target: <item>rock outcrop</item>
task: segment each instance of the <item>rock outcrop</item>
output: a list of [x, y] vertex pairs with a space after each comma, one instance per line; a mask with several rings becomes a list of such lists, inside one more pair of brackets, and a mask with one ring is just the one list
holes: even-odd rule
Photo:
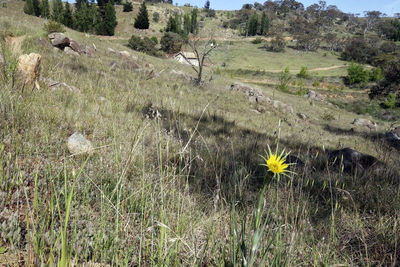
[[336, 150], [329, 153], [329, 161], [332, 165], [343, 169], [343, 171], [348, 173], [352, 173], [356, 171], [364, 171], [377, 164], [378, 160], [374, 157], [370, 155], [361, 153], [355, 150], [349, 148], [345, 148], [340, 150]]
[[39, 87], [38, 86], [37, 82], [40, 76], [40, 71], [41, 55], [40, 55], [36, 53], [31, 53], [28, 55], [29, 54], [24, 54], [19, 57], [18, 62], [18, 72], [22, 79], [25, 84], [31, 83], [35, 83], [37, 87]]
[[374, 122], [371, 121], [371, 120], [359, 118], [357, 118], [351, 123], [354, 125], [359, 126], [363, 126], [368, 128], [372, 130], [376, 130], [378, 129], [378, 125]]
[[48, 35], [48, 36], [53, 46], [62, 50], [67, 54], [70, 55], [74, 56], [78, 56], [83, 54], [88, 56], [91, 57], [94, 55], [94, 50], [88, 46], [84, 44], [78, 42], [69, 38], [62, 33], [52, 33]]
[[397, 127], [391, 131], [390, 131], [385, 134], [385, 138], [389, 145], [395, 148], [400, 150], [400, 126]]

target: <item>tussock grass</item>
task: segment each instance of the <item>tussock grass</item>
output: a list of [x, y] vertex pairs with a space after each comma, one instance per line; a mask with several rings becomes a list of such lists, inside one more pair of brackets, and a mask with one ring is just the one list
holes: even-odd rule
[[[308, 121], [300, 121], [293, 115], [282, 113], [266, 105], [264, 114], [255, 114], [251, 109], [261, 104], [251, 104], [241, 93], [225, 90], [233, 80], [216, 75], [204, 88], [195, 88], [190, 82], [171, 75], [169, 69], [182, 70], [190, 74], [190, 70], [170, 60], [155, 58], [131, 51], [141, 66], [151, 62], [159, 76], [149, 79], [141, 73], [124, 69], [110, 71], [109, 62], [124, 60], [115, 55], [105, 55], [106, 47], [126, 51], [123, 41], [105, 40], [68, 30], [67, 35], [87, 44], [94, 43], [97, 48], [95, 57], [74, 59], [52, 49], [38, 46], [34, 40], [43, 33], [37, 30], [36, 18], [32, 18], [32, 25], [26, 29], [21, 53], [38, 52], [43, 55], [41, 75], [79, 88], [79, 92], [48, 88], [43, 83], [40, 90], [23, 90], [13, 79], [16, 68], [7, 68], [0, 80], [0, 247], [6, 248], [0, 259], [17, 260], [26, 265], [55, 265], [64, 259], [64, 264], [79, 265], [91, 263], [114, 266], [182, 266], [230, 266], [365, 265], [396, 266], [400, 260], [398, 252], [400, 196], [398, 160], [399, 153], [380, 142], [380, 135], [363, 129], [349, 130], [355, 114], [323, 103], [310, 103], [302, 97], [288, 94], [263, 87], [264, 94], [292, 105], [296, 111], [309, 115]], [[327, 150], [348, 146], [379, 158], [383, 165], [363, 173], [347, 174], [327, 164]], [[274, 149], [278, 141], [280, 148], [284, 148], [305, 161], [305, 168], [294, 170], [297, 174], [276, 181], [261, 164], [268, 144]], [[92, 156], [70, 157], [66, 147], [66, 139], [75, 131], [81, 132], [92, 141], [96, 150]], [[335, 113], [336, 121], [326, 121], [319, 117], [326, 111]], [[15, 62], [16, 55], [5, 53], [7, 62]], [[150, 119], [149, 110], [156, 110], [160, 116]]]

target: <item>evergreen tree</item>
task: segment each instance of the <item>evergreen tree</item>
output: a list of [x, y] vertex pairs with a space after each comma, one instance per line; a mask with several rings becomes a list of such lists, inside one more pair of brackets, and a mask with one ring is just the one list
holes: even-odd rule
[[182, 34], [183, 30], [182, 32], [182, 20], [181, 16], [177, 13], [176, 15], [175, 13], [176, 29], [176, 33], [181, 34]]
[[24, 13], [25, 13], [29, 15], [34, 15], [34, 9], [32, 0], [26, 0], [24, 7]]
[[177, 33], [177, 26], [176, 21], [174, 17], [170, 16], [168, 21], [167, 24], [165, 31], [168, 32], [172, 32]]
[[104, 25], [104, 34], [107, 35], [111, 36], [114, 35], [115, 27], [117, 26], [117, 22], [115, 9], [114, 6], [111, 1], [109, 1], [106, 6], [105, 11], [105, 16], [103, 21]]
[[[89, 32], [92, 28], [93, 24], [93, 16], [90, 11], [91, 11], [89, 5], [85, 3], [79, 3], [79, 5], [77, 1], [76, 10], [74, 14], [74, 29], [75, 29], [81, 32]], [[96, 15], [97, 13], [97, 9], [95, 13]]]
[[260, 27], [260, 35], [264, 35], [264, 36], [268, 34], [269, 30], [270, 22], [265, 12], [264, 12], [262, 16]]
[[258, 30], [258, 16], [255, 12], [255, 14], [251, 16], [248, 22], [247, 29], [247, 35], [249, 36], [253, 36], [257, 34]]
[[147, 9], [145, 2], [146, 1], [143, 1], [139, 11], [139, 13], [135, 20], [134, 27], [138, 29], [148, 29], [150, 24], [149, 23], [149, 19]]
[[184, 22], [183, 31], [185, 35], [188, 35], [191, 31], [191, 18], [189, 14], [185, 14], [184, 17]]
[[49, 4], [48, 0], [42, 0], [41, 3], [40, 7], [41, 11], [41, 17], [45, 18], [49, 18], [50, 16], [50, 11]]
[[54, 0], [53, 3], [53, 11], [52, 18], [54, 21], [62, 23], [63, 21], [64, 10], [62, 0]]
[[196, 8], [192, 10], [191, 17], [191, 28], [190, 32], [194, 34], [197, 34], [198, 30], [198, 24], [197, 20], [198, 12], [197, 8]]
[[209, 8], [210, 10], [210, 2], [211, 1], [207, 0], [205, 4], [204, 8], [208, 10]]
[[63, 20], [62, 23], [66, 26], [70, 28], [72, 28], [74, 24], [73, 23], [73, 14], [69, 3], [67, 2], [66, 2], [63, 16]]
[[32, 0], [32, 2], [34, 13], [33, 15], [37, 16], [38, 17], [39, 17], [41, 13], [40, 12], [40, 4], [39, 0]]

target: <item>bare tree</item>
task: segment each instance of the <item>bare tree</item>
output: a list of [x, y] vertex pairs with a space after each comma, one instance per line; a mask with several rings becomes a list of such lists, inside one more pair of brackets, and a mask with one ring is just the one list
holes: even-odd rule
[[363, 35], [365, 36], [366, 33], [371, 30], [384, 14], [383, 14], [379, 11], [365, 11], [364, 13], [366, 17], [366, 22], [364, 28]]
[[193, 69], [197, 74], [197, 78], [195, 80], [195, 84], [197, 85], [201, 85], [203, 80], [203, 72], [205, 64], [206, 59], [208, 58], [212, 51], [218, 47], [212, 38], [207, 38], [207, 40], [203, 40], [198, 37], [197, 37], [190, 39], [189, 37], [189, 41], [188, 43], [191, 49], [195, 55], [198, 62], [194, 63], [192, 61], [188, 61]]

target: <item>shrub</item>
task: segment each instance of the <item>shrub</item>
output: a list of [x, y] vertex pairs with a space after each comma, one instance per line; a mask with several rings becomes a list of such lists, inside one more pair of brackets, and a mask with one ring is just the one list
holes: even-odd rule
[[386, 100], [383, 104], [384, 107], [387, 108], [391, 109], [395, 107], [397, 102], [396, 97], [397, 96], [393, 93], [389, 93], [387, 97], [386, 96]]
[[297, 77], [306, 79], [310, 77], [310, 75], [307, 68], [308, 67], [302, 66], [300, 71], [297, 75]]
[[171, 54], [176, 53], [180, 51], [184, 42], [183, 41], [182, 37], [178, 34], [171, 32], [166, 32], [161, 39], [160, 43], [161, 45], [161, 49], [165, 52]]
[[364, 84], [368, 82], [369, 80], [369, 72], [366, 70], [360, 65], [352, 62], [347, 71], [348, 73], [346, 80], [347, 84], [351, 85], [358, 84]]
[[158, 40], [156, 36], [152, 36], [151, 39], [155, 44], [158, 44]]
[[250, 42], [254, 43], [252, 44], [261, 44], [262, 42], [262, 38], [260, 37], [258, 37]]
[[378, 67], [371, 70], [369, 77], [370, 75], [370, 81], [374, 81], [375, 82], [380, 81], [384, 79], [384, 75], [381, 67]]
[[276, 36], [275, 38], [271, 40], [270, 45], [267, 49], [268, 51], [275, 52], [283, 52], [285, 50], [286, 44], [285, 40], [281, 37], [280, 36]]
[[206, 12], [206, 17], [212, 17], [210, 18], [216, 17], [216, 13], [214, 9], [207, 9]]
[[160, 56], [160, 52], [155, 48], [156, 43], [155, 45], [154, 41], [147, 37], [142, 38], [138, 36], [132, 35], [132, 36], [129, 41], [128, 46], [129, 47], [134, 50], [146, 53], [147, 54], [155, 56]]
[[279, 80], [278, 89], [282, 91], [287, 92], [288, 90], [288, 86], [290, 82], [291, 78], [290, 72], [289, 71], [289, 67], [287, 67], [280, 73], [279, 78]]
[[61, 23], [51, 20], [48, 21], [48, 22], [44, 24], [43, 29], [49, 34], [55, 32], [65, 32], [65, 28]]
[[124, 3], [123, 4], [123, 12], [131, 12], [133, 10], [133, 6], [131, 2], [126, 2]]
[[378, 55], [378, 49], [374, 48], [363, 38], [354, 38], [347, 43], [345, 48], [340, 57], [344, 60], [351, 61], [355, 61], [361, 63], [371, 63], [374, 57]]
[[160, 18], [160, 14], [158, 12], [154, 12], [153, 15], [152, 20], [157, 23], [158, 23]]

